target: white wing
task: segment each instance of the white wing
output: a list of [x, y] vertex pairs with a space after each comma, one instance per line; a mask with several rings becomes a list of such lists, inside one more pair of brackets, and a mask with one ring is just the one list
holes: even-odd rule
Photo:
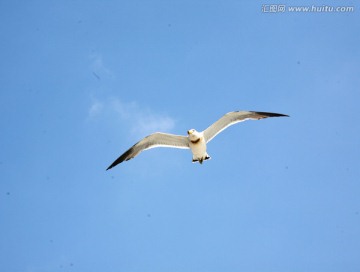
[[184, 136], [162, 133], [157, 132], [146, 137], [134, 145], [124, 153], [110, 165], [107, 169], [108, 170], [120, 163], [131, 159], [135, 157], [144, 150], [157, 147], [165, 147], [185, 149], [189, 149], [188, 137]]
[[217, 121], [210, 126], [203, 132], [206, 142], [210, 141], [218, 134], [228, 127], [239, 122], [240, 122], [251, 119], [252, 120], [257, 120], [269, 117], [288, 117], [288, 115], [281, 114], [275, 113], [264, 112], [246, 111], [234, 111], [236, 112], [231, 112], [226, 114]]

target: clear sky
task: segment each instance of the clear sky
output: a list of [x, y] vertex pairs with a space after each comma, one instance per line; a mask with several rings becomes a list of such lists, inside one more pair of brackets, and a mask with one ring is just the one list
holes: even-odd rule
[[[357, 1], [160, 1], [0, 1], [0, 180], [0, 271], [17, 272], [78, 271], [84, 272], [113, 271], [142, 272], [299, 271], [360, 271], [360, 72], [360, 6]], [[189, 128], [202, 130], [226, 113], [235, 110], [255, 110], [289, 114], [291, 118], [275, 118], [245, 122], [227, 129], [209, 144], [208, 152], [212, 159], [202, 164], [191, 164], [191, 151], [159, 148], [147, 151], [109, 171], [104, 171], [119, 155], [144, 136], [159, 131], [185, 135]], [[352, 6], [354, 12], [289, 12], [290, 6]], [[264, 4], [274, 4], [280, 12], [271, 12], [273, 8]]]

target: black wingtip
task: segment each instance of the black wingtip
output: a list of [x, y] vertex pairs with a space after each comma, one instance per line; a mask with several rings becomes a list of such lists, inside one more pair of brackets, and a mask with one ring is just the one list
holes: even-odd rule
[[123, 154], [112, 163], [106, 170], [106, 171], [116, 166], [124, 161], [126, 161], [130, 159], [132, 159], [130, 158], [132, 157], [128, 158], [128, 154], [130, 153], [132, 149], [131, 148]]
[[120, 163], [122, 162], [118, 160], [114, 161], [106, 170], [107, 172], [109, 170]]
[[120, 163], [122, 162], [118, 159], [114, 161], [106, 170], [107, 171], [115, 166]]
[[267, 117], [290, 117], [289, 115], [276, 113], [267, 112], [263, 112], [253, 111], [254, 113], [266, 116]]
[[115, 166], [112, 164], [105, 170], [107, 171]]

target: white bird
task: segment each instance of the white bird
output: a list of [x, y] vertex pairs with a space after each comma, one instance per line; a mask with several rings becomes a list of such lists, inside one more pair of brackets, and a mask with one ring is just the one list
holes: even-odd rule
[[207, 143], [211, 141], [214, 137], [228, 127], [234, 124], [247, 120], [257, 120], [269, 117], [288, 117], [288, 115], [275, 113], [248, 111], [234, 111], [226, 114], [202, 132], [199, 132], [194, 129], [187, 130], [188, 136], [184, 136], [158, 132], [152, 134], [144, 138], [134, 145], [113, 162], [106, 170], [108, 170], [121, 163], [129, 160], [135, 157], [140, 153], [145, 150], [157, 147], [165, 147], [185, 149], [190, 149], [193, 155], [192, 162], [198, 162], [202, 164], [204, 160], [210, 159], [210, 157], [207, 153]]

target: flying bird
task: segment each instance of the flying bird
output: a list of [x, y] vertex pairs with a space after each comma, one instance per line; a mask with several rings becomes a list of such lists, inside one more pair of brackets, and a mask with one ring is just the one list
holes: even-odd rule
[[207, 152], [207, 144], [217, 135], [228, 127], [234, 124], [247, 120], [258, 120], [270, 117], [288, 117], [288, 115], [276, 113], [249, 111], [234, 111], [226, 114], [202, 132], [198, 132], [194, 128], [187, 131], [188, 136], [177, 135], [158, 132], [152, 134], [144, 138], [135, 144], [112, 163], [106, 170], [108, 170], [121, 163], [129, 160], [135, 157], [145, 150], [157, 147], [164, 147], [184, 149], [190, 149], [192, 153], [192, 162], [198, 162], [201, 164], [206, 160], [211, 159]]

